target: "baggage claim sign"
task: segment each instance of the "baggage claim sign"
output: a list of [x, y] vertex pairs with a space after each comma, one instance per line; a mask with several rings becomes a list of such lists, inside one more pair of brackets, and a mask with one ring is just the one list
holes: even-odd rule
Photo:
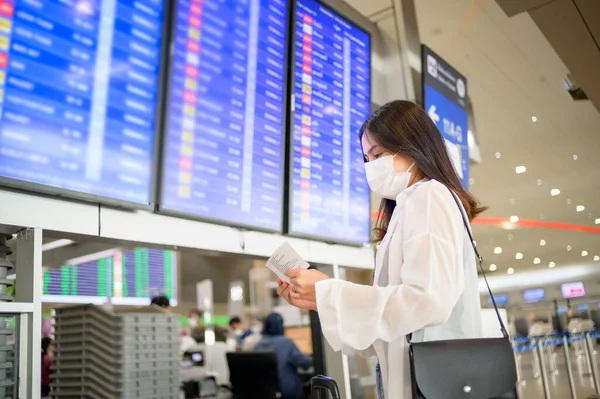
[[468, 124], [467, 99], [467, 82], [465, 77], [459, 73], [446, 62], [426, 46], [422, 44], [422, 65], [423, 105], [425, 110], [441, 132], [445, 140], [449, 155], [460, 178], [465, 188], [469, 188]]

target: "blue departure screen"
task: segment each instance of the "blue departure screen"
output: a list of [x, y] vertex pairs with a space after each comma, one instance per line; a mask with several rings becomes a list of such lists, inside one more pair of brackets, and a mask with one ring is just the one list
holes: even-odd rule
[[370, 113], [371, 72], [370, 65], [370, 36], [315, 0], [298, 0], [296, 9], [295, 46], [293, 142], [290, 224], [291, 233], [343, 242], [366, 243], [370, 237], [370, 193], [364, 171], [364, 160], [358, 132]]
[[161, 209], [241, 225], [279, 231], [282, 224], [282, 170], [285, 108], [286, 32], [287, 0], [241, 0], [233, 1], [205, 0], [178, 0], [176, 10], [169, 110], [162, 190]]
[[163, 25], [163, 0], [157, 0], [53, 0], [0, 0], [0, 176], [125, 201], [148, 205], [151, 199], [156, 108]]

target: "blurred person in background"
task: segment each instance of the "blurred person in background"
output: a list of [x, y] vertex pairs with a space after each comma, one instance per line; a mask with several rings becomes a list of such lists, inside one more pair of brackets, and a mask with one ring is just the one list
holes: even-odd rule
[[51, 368], [53, 364], [53, 354], [54, 346], [50, 337], [43, 337], [41, 344], [42, 351], [41, 368], [41, 397], [49, 397], [50, 392], [51, 374]]
[[193, 330], [198, 327], [202, 325], [203, 317], [203, 313], [201, 310], [195, 309], [191, 309], [188, 315], [188, 324], [191, 330]]
[[251, 330], [247, 329], [245, 325], [238, 316], [235, 316], [230, 319], [229, 324], [232, 333], [230, 337], [235, 340], [236, 348], [238, 350], [240, 349], [243, 342], [248, 336], [252, 333]]
[[159, 307], [163, 309], [168, 313], [172, 312], [172, 308], [171, 307], [169, 298], [165, 296], [155, 296], [157, 297], [153, 297], [151, 301], [151, 305], [154, 305]]
[[261, 319], [255, 319], [250, 329], [251, 334], [244, 339], [241, 346], [241, 351], [252, 351], [256, 345], [262, 338], [262, 332], [264, 327]]
[[298, 368], [307, 369], [312, 365], [312, 358], [301, 353], [294, 342], [289, 338], [284, 336], [284, 325], [282, 316], [276, 313], [272, 313], [265, 319], [262, 337], [253, 350], [260, 351], [274, 351], [277, 358], [279, 383], [281, 394], [281, 399], [302, 399], [304, 396], [303, 385], [298, 372]]

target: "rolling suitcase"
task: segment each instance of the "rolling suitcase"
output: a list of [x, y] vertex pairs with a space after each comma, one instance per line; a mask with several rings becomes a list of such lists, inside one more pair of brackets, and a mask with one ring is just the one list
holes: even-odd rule
[[316, 376], [311, 379], [311, 392], [314, 399], [327, 399], [331, 397], [331, 399], [341, 399], [337, 383], [332, 379], [328, 377], [324, 376]]

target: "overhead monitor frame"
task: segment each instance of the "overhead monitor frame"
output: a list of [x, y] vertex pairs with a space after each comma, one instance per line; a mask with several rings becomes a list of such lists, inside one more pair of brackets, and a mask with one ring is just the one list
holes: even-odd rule
[[110, 207], [151, 211], [155, 209], [160, 148], [159, 150], [161, 132], [163, 127], [164, 109], [163, 111], [165, 82], [170, 40], [169, 36], [172, 10], [171, 1], [167, 0], [161, 0], [163, 7], [162, 41], [161, 41], [159, 73], [157, 79], [158, 91], [155, 106], [156, 115], [154, 130], [152, 158], [152, 169], [149, 182], [148, 203], [139, 203], [78, 191], [32, 182], [0, 176], [0, 190], [5, 189], [24, 193], [49, 197], [56, 197], [86, 203], [105, 205]]
[[[288, 114], [288, 89], [289, 74], [287, 68], [284, 68], [283, 97], [282, 127], [281, 147], [280, 184], [281, 189], [280, 198], [280, 221], [278, 229], [272, 229], [225, 219], [196, 214], [167, 208], [162, 205], [164, 194], [166, 170], [167, 147], [170, 110], [167, 105], [171, 103], [171, 86], [173, 65], [175, 56], [174, 48], [167, 56], [166, 66], [165, 70], [167, 74], [164, 80], [165, 86], [165, 107], [162, 121], [160, 143], [161, 150], [159, 154], [158, 169], [158, 182], [156, 186], [156, 204], [155, 211], [163, 215], [198, 221], [245, 230], [273, 233], [283, 233], [285, 218], [285, 178], [286, 130]], [[168, 47], [172, 48], [175, 43], [177, 25], [176, 21], [177, 9], [180, 0], [176, 0], [172, 2], [172, 14]], [[291, 3], [285, 0], [287, 10], [285, 32], [287, 36], [284, 45], [284, 59], [288, 60], [290, 50], [289, 43], [291, 11], [293, 7]]]
[[[287, 150], [287, 158], [285, 163], [287, 180], [286, 179], [285, 194], [284, 231], [286, 235], [293, 237], [315, 240], [331, 244], [338, 244], [359, 247], [369, 244], [370, 239], [366, 242], [361, 242], [357, 240], [345, 240], [319, 235], [309, 234], [293, 231], [291, 222], [293, 209], [294, 147], [294, 137], [295, 109], [288, 107], [288, 119], [286, 140], [288, 145]], [[288, 94], [290, 99], [290, 103], [295, 105], [295, 96], [294, 83], [296, 56], [295, 52], [296, 34], [296, 21], [297, 1], [293, 1], [290, 10], [290, 24], [289, 22], [290, 34], [288, 40]], [[315, 2], [346, 21], [350, 25], [356, 28], [367, 35], [369, 41], [368, 50], [369, 55], [368, 59], [369, 75], [369, 101], [370, 113], [372, 108], [373, 86], [373, 70], [372, 65], [373, 37], [370, 31], [364, 27], [357, 21], [341, 11], [337, 10], [322, 0], [309, 0]], [[369, 211], [371, 210], [371, 191], [367, 186]], [[371, 237], [371, 218], [369, 213], [367, 229]]]

